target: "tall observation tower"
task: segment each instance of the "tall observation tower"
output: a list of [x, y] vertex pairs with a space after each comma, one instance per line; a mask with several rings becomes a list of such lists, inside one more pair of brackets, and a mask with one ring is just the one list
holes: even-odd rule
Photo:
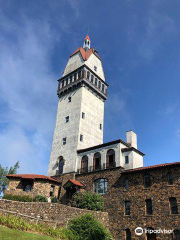
[[56, 122], [55, 127], [51, 153], [48, 171], [48, 175], [53, 175], [65, 173], [75, 172], [77, 167], [77, 150], [91, 147], [103, 143], [103, 133], [104, 111], [104, 103], [107, 98], [107, 90], [108, 84], [105, 83], [105, 78], [101, 60], [96, 50], [90, 47], [91, 43], [89, 36], [87, 35], [84, 41], [83, 47], [79, 47], [70, 57], [64, 71], [62, 76], [59, 80], [58, 90], [57, 92], [59, 99]]

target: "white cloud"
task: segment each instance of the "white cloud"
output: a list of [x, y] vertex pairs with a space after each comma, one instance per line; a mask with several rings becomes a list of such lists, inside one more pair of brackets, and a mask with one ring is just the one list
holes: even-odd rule
[[[161, 49], [163, 43], [167, 42], [171, 39], [176, 36], [177, 32], [177, 28], [175, 23], [173, 19], [166, 13], [160, 12], [160, 11], [156, 9], [156, 5], [152, 3], [152, 5], [149, 11], [145, 20], [144, 21], [145, 27], [145, 31], [143, 35], [142, 33], [142, 39], [139, 44], [138, 47], [138, 53], [145, 59], [149, 61], [153, 58], [157, 51], [157, 50]], [[161, 1], [159, 1], [160, 5]]]
[[0, 11], [0, 54], [0, 109], [1, 113], [0, 118], [0, 163], [5, 166], [13, 165], [16, 161], [20, 161], [20, 168], [19, 172], [30, 173], [39, 173], [46, 174], [49, 158], [53, 134], [58, 99], [56, 94], [57, 88], [57, 83], [56, 79], [61, 76], [55, 75], [52, 70], [51, 55], [53, 48], [62, 35], [60, 35], [64, 30], [64, 26], [68, 27], [68, 21], [60, 22], [58, 25], [59, 31], [55, 32], [50, 25], [50, 19], [44, 15], [42, 19], [29, 19], [22, 14], [20, 17], [20, 24], [10, 19]]

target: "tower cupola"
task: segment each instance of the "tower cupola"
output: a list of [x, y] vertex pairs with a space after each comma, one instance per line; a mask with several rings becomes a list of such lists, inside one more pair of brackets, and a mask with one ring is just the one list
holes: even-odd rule
[[83, 47], [85, 50], [86, 51], [90, 49], [90, 41], [91, 43], [88, 33], [84, 40], [84, 43]]

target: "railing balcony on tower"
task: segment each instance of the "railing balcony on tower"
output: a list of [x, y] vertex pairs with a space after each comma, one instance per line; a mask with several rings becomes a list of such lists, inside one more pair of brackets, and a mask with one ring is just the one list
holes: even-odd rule
[[101, 170], [108, 169], [116, 167], [116, 162], [112, 162], [108, 163], [104, 163], [103, 165], [93, 166], [88, 167], [84, 168], [81, 168], [77, 170], [77, 174], [79, 174], [91, 172], [97, 171]]

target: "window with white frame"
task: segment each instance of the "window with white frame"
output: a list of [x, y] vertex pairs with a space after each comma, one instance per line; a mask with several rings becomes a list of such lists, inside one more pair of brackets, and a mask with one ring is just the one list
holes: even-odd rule
[[107, 179], [97, 179], [97, 181], [96, 179], [94, 183], [95, 193], [100, 194], [105, 194], [107, 191]]

